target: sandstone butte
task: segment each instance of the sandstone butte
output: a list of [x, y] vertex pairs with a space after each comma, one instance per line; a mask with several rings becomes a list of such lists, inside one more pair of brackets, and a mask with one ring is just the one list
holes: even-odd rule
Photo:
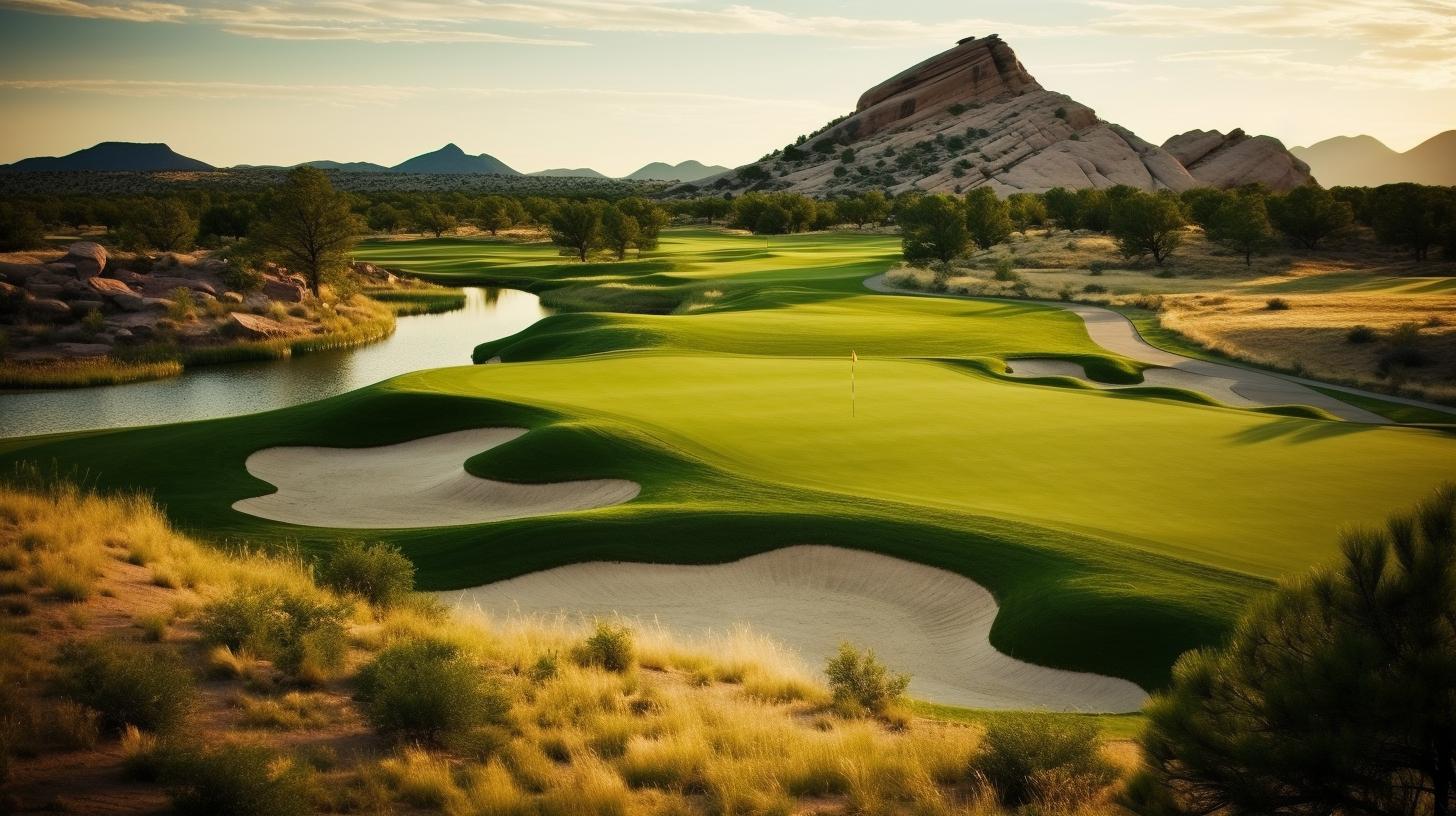
[[1273, 137], [1197, 130], [1176, 136], [1160, 147], [1115, 124], [1100, 120], [1095, 111], [1063, 94], [1044, 89], [1020, 62], [1012, 48], [994, 34], [961, 40], [955, 47], [913, 66], [863, 92], [854, 111], [793, 146], [777, 150], [757, 162], [676, 190], [685, 194], [706, 188], [721, 191], [780, 190], [823, 196], [869, 189], [962, 193], [976, 186], [987, 186], [1002, 194], [1124, 185], [1146, 190], [1168, 189], [1178, 191], [1201, 186], [1226, 187], [1259, 182], [1281, 191], [1310, 182], [1309, 168]]

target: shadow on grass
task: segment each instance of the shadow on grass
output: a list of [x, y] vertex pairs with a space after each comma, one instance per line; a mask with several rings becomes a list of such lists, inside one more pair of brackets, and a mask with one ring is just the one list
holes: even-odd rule
[[1350, 422], [1336, 422], [1295, 418], [1280, 418], [1233, 434], [1229, 438], [1234, 444], [1257, 444], [1281, 439], [1291, 443], [1304, 443], [1375, 430], [1381, 426]]

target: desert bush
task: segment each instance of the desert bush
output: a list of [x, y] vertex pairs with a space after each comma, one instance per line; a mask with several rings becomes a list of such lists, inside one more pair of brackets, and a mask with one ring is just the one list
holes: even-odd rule
[[1092, 722], [1065, 717], [1027, 713], [999, 715], [987, 725], [980, 751], [974, 761], [975, 767], [995, 789], [1004, 804], [1015, 807], [1032, 801], [1049, 780], [1056, 779], [1067, 785], [1103, 787], [1116, 777], [1115, 769], [1099, 755], [1098, 730]]
[[1266, 310], [1273, 311], [1289, 310], [1290, 306], [1289, 302], [1282, 298], [1275, 297], [1267, 300], [1265, 306]]
[[1347, 342], [1354, 344], [1367, 344], [1377, 340], [1377, 333], [1371, 327], [1363, 325], [1357, 325], [1349, 330], [1346, 335]]
[[349, 611], [342, 605], [309, 597], [302, 593], [277, 590], [239, 588], [229, 595], [215, 601], [204, 608], [198, 624], [206, 641], [235, 650], [246, 649], [256, 654], [272, 658], [279, 668], [301, 680], [315, 682], [323, 679], [342, 664], [346, 649], [344, 622]]
[[442, 743], [463, 736], [477, 727], [501, 721], [508, 710], [508, 701], [498, 683], [464, 656], [456, 645], [438, 640], [421, 638], [402, 641], [387, 648], [359, 673], [358, 684], [370, 721], [379, 731], [395, 736]]
[[994, 265], [993, 278], [998, 281], [1009, 282], [1013, 282], [1021, 280], [1020, 276], [1015, 270], [1013, 262], [1010, 258], [998, 258]]
[[266, 746], [229, 744], [203, 751], [170, 750], [163, 764], [162, 777], [172, 799], [175, 813], [185, 816], [300, 816], [311, 812], [309, 787], [305, 773], [293, 763]]
[[540, 656], [526, 672], [528, 679], [537, 684], [543, 683], [557, 676], [559, 670], [556, 652], [551, 652]]
[[119, 729], [129, 724], [155, 732], [169, 731], [181, 725], [191, 705], [194, 694], [194, 678], [175, 652], [116, 642], [80, 641], [65, 644], [58, 654], [58, 690], [71, 698], [100, 712], [106, 725]]
[[191, 290], [185, 287], [176, 287], [170, 293], [168, 299], [169, 303], [167, 309], [169, 317], [178, 322], [184, 322], [191, 319], [196, 314], [196, 303]]
[[850, 643], [841, 643], [837, 655], [828, 661], [825, 671], [835, 704], [843, 708], [882, 713], [902, 698], [910, 680], [909, 674], [892, 673], [869, 649], [862, 653]]
[[1420, 367], [1430, 363], [1430, 357], [1420, 344], [1420, 326], [1412, 321], [1398, 326], [1388, 336], [1388, 346], [1379, 357], [1379, 369], [1381, 373], [1387, 373], [1392, 369], [1402, 367]]
[[413, 563], [394, 545], [383, 543], [366, 544], [358, 541], [350, 541], [342, 544], [333, 552], [325, 564], [321, 575], [323, 583], [341, 593], [354, 594], [379, 607], [388, 607], [397, 603], [413, 590], [415, 570]]
[[598, 622], [594, 632], [578, 648], [576, 656], [580, 664], [619, 673], [624, 672], [631, 668], [634, 662], [634, 646], [631, 632], [627, 628], [614, 626], [603, 622]]
[[1100, 294], [1105, 293], [1108, 291], [1106, 287], [1098, 284], [1087, 284], [1082, 288], [1082, 292], [1088, 294]]
[[1093, 261], [1088, 263], [1087, 267], [1091, 276], [1101, 276], [1107, 269], [1111, 268], [1111, 265], [1102, 261]]

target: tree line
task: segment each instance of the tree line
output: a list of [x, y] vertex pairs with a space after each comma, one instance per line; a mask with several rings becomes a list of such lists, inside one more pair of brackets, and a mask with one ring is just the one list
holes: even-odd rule
[[1124, 257], [1163, 265], [1182, 243], [1187, 225], [1199, 225], [1210, 239], [1238, 252], [1250, 266], [1253, 257], [1283, 240], [1306, 249], [1317, 249], [1358, 223], [1370, 228], [1379, 242], [1409, 250], [1417, 260], [1426, 260], [1438, 246], [1444, 259], [1456, 259], [1456, 188], [1401, 183], [1369, 188], [1303, 186], [1282, 194], [1257, 185], [1228, 190], [1197, 188], [1179, 194], [1168, 191], [1148, 192], [1121, 185], [1106, 189], [1053, 189], [1043, 193], [1017, 193], [1002, 199], [987, 187], [975, 188], [963, 196], [905, 194], [894, 201], [893, 214], [902, 231], [905, 259], [914, 264], [947, 263], [975, 248], [986, 249], [1007, 240], [1012, 233], [1037, 228], [1092, 231], [1112, 235]]

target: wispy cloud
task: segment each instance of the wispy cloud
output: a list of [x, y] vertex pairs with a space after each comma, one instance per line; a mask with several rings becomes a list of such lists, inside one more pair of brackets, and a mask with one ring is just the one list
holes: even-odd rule
[[1015, 37], [1070, 36], [1080, 33], [1076, 26], [1032, 24], [965, 18], [928, 22], [904, 19], [864, 18], [835, 15], [800, 15], [744, 4], [709, 9], [684, 0], [544, 0], [529, 3], [486, 0], [389, 2], [385, 0], [281, 0], [236, 4], [206, 0], [184, 6], [146, 2], [118, 3], [102, 0], [0, 0], [0, 8], [59, 15], [153, 22], [192, 22], [211, 25], [242, 36], [305, 40], [355, 40], [371, 42], [488, 42], [533, 45], [580, 45], [577, 41], [483, 30], [484, 26], [522, 26], [548, 30], [733, 35], [750, 34], [826, 38], [871, 43], [919, 41], [948, 42], [969, 35], [996, 32]]
[[[1290, 0], [1222, 5], [1125, 2], [1121, 0], [1091, 0], [1091, 5], [1109, 13], [1090, 25], [1096, 31], [1168, 38], [1196, 35], [1238, 35], [1263, 40], [1301, 41], [1312, 47], [1221, 49], [1187, 52], [1162, 58], [1166, 61], [1200, 61], [1218, 64], [1228, 72], [1241, 74], [1278, 68], [1282, 78], [1325, 81], [1344, 86], [1400, 86], [1428, 89], [1456, 88], [1456, 6], [1443, 0]], [[1329, 56], [1331, 44], [1353, 53], [1339, 57]]]

